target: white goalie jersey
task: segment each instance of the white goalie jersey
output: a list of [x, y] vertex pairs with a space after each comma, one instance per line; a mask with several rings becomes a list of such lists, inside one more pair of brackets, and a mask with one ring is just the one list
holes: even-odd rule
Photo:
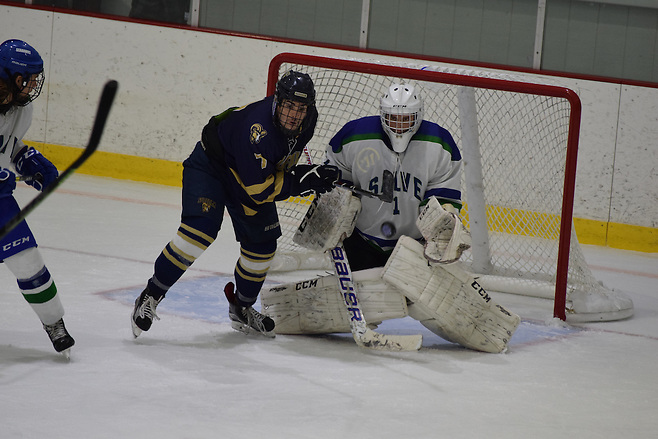
[[[402, 153], [395, 153], [389, 148], [390, 142], [381, 125], [379, 116], [367, 116], [347, 123], [331, 140], [326, 153], [327, 161], [341, 168], [343, 179], [354, 183], [357, 187], [380, 194], [383, 171], [388, 170], [394, 173], [396, 179], [393, 203], [386, 203], [374, 198], [362, 197], [362, 210], [356, 222], [356, 228], [361, 235], [384, 250], [391, 250], [400, 236], [405, 235], [418, 240], [422, 236], [415, 223], [421, 202], [433, 195], [442, 203], [450, 203], [461, 207], [460, 179], [461, 175], [461, 154], [449, 132], [435, 123], [423, 121], [419, 129], [412, 138], [406, 151]], [[386, 234], [381, 230], [384, 223], [390, 226]]]

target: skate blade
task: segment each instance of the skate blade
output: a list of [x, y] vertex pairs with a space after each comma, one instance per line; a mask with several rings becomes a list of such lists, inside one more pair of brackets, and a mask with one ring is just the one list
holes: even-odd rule
[[258, 335], [263, 336], [269, 338], [275, 338], [275, 334], [273, 331], [267, 332], [262, 332], [254, 329], [249, 326], [237, 321], [232, 321], [231, 324], [232, 328], [237, 331], [249, 335]]
[[67, 361], [70, 361], [70, 349], [72, 348], [68, 348], [60, 352]]
[[131, 323], [132, 331], [134, 338], [137, 338], [140, 334], [141, 336], [142, 331], [134, 322], [131, 315]]

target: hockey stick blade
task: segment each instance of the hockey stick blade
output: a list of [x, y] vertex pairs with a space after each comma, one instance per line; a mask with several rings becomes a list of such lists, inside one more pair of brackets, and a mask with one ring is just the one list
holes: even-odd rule
[[335, 183], [334, 186], [341, 186], [357, 194], [373, 198], [377, 198], [384, 202], [389, 203], [393, 201], [394, 197], [394, 189], [395, 181], [393, 173], [384, 169], [382, 181], [382, 193], [380, 194], [362, 189], [357, 187], [353, 184], [345, 181]]
[[2, 239], [22, 221], [54, 191], [74, 172], [95, 152], [99, 145], [102, 134], [111, 108], [118, 88], [118, 82], [114, 80], [109, 80], [104, 87], [100, 99], [90, 138], [88, 143], [81, 155], [48, 186], [41, 191], [36, 197], [15, 216], [8, 222], [0, 228], [0, 239]]
[[394, 351], [412, 351], [419, 350], [422, 344], [422, 335], [394, 335], [378, 333], [367, 327], [367, 322], [358, 301], [356, 287], [352, 277], [352, 272], [343, 247], [341, 243], [329, 252], [334, 266], [334, 271], [336, 275], [340, 292], [343, 296], [350, 324], [350, 328], [354, 339], [358, 346], [375, 350]]

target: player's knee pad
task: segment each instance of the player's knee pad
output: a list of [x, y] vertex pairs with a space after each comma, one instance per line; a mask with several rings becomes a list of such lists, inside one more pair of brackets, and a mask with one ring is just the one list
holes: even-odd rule
[[[264, 290], [261, 296], [262, 311], [276, 321], [276, 332], [282, 334], [311, 334], [346, 333], [351, 331], [348, 312], [338, 287], [338, 281], [334, 275], [330, 275], [277, 286]], [[382, 281], [380, 276], [381, 268], [353, 272], [358, 298], [367, 322], [374, 327], [385, 320], [406, 317], [407, 313], [406, 299], [394, 288]]]

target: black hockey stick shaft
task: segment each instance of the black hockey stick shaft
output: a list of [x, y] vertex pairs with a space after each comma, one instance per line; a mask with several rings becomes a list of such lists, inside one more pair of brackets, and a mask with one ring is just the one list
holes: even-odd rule
[[394, 193], [395, 179], [393, 173], [387, 170], [384, 170], [382, 180], [382, 193], [380, 194], [362, 189], [357, 187], [353, 184], [348, 182], [338, 182], [334, 185], [348, 189], [354, 193], [357, 194], [373, 198], [377, 198], [384, 202], [388, 203], [392, 202], [394, 198]]
[[88, 143], [81, 155], [48, 186], [46, 187], [27, 205], [15, 216], [0, 229], [0, 240], [10, 232], [34, 210], [94, 153], [98, 147], [110, 110], [118, 88], [118, 82], [114, 80], [109, 80], [104, 87], [100, 99], [90, 138]]

